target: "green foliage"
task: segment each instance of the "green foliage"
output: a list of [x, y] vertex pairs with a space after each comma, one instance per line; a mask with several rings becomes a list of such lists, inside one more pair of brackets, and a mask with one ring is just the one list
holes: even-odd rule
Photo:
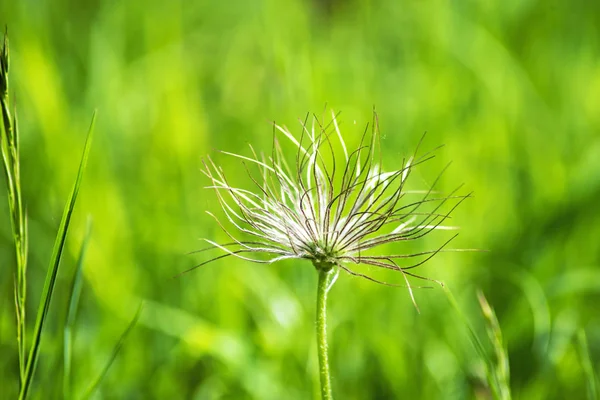
[[[231, 2], [83, 1], [0, 1], [0, 26], [7, 24], [11, 34], [11, 84], [1, 97], [19, 101], [20, 200], [7, 191], [0, 219], [0, 398], [16, 398], [24, 367], [18, 368], [34, 338], [34, 320], [65, 199], [71, 189], [91, 109], [101, 110], [84, 182], [79, 194], [45, 326], [31, 398], [61, 398], [64, 326], [88, 214], [94, 219], [94, 233], [87, 243], [77, 315], [71, 330], [71, 394], [83, 394], [104, 366], [142, 298], [145, 309], [93, 398], [303, 399], [319, 397], [314, 319], [317, 276], [311, 263], [287, 262], [265, 267], [225, 258], [173, 279], [179, 273], [219, 253], [187, 255], [203, 246], [198, 239], [229, 240], [205, 210], [215, 211], [215, 198], [203, 176], [201, 158], [208, 153], [231, 174], [232, 185], [252, 187], [241, 163], [220, 155], [214, 148], [251, 156], [247, 143], [269, 155], [272, 142], [271, 120], [297, 130], [296, 118], [328, 106], [342, 112], [338, 120], [349, 147], [355, 148], [375, 105], [380, 119], [384, 167], [394, 170], [427, 130], [424, 151], [445, 143], [434, 162], [414, 177], [412, 189], [425, 189], [448, 161], [454, 160], [440, 186], [446, 192], [461, 182], [476, 194], [454, 213], [451, 224], [462, 227], [454, 247], [486, 249], [485, 253], [441, 253], [418, 269], [422, 274], [446, 282], [489, 358], [497, 357], [475, 294], [482, 289], [496, 315], [510, 369], [510, 392], [514, 398], [539, 399], [594, 398], [600, 353], [600, 321], [597, 310], [600, 290], [600, 214], [596, 211], [600, 190], [600, 69], [597, 58], [600, 12], [597, 2], [493, 1], [489, 2], [268, 0]], [[493, 392], [486, 375], [486, 362], [474, 348], [463, 323], [440, 289], [414, 291], [421, 314], [417, 313], [406, 290], [384, 287], [342, 274], [329, 294], [328, 328], [333, 392], [339, 399], [392, 398], [436, 399], [489, 398]], [[2, 148], [11, 172], [15, 165], [9, 152], [8, 107], [3, 105]], [[430, 250], [448, 237], [429, 237], [422, 247], [396, 245], [394, 252]], [[19, 307], [31, 323], [24, 327], [15, 318], [15, 280], [17, 305], [27, 289], [27, 305]], [[364, 269], [386, 282], [395, 276]], [[19, 280], [27, 264], [27, 285]]]

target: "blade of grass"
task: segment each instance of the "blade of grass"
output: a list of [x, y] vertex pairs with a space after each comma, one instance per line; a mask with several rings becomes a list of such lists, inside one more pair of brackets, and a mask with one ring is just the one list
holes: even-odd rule
[[116, 358], [120, 350], [130, 333], [138, 322], [143, 306], [143, 302], [138, 308], [133, 318], [119, 339], [113, 350], [111, 355], [101, 372], [98, 376], [86, 391], [82, 397], [82, 399], [88, 399], [92, 396], [99, 386], [107, 374], [112, 364]]
[[63, 334], [63, 398], [67, 399], [71, 398], [71, 383], [72, 345], [72, 332], [79, 303], [82, 286], [82, 275], [84, 261], [87, 248], [91, 235], [91, 231], [92, 227], [91, 218], [88, 218], [85, 235], [81, 247], [75, 272], [72, 280], [67, 313]]
[[504, 347], [500, 326], [494, 311], [489, 304], [483, 293], [479, 291], [477, 292], [478, 298], [483, 315], [486, 321], [486, 328], [490, 340], [493, 346], [496, 358], [496, 364], [494, 369], [493, 369], [499, 391], [500, 399], [505, 400], [511, 400], [510, 383], [510, 374], [508, 357], [505, 345]]
[[450, 303], [457, 313], [460, 319], [468, 330], [471, 341], [481, 359], [483, 360], [485, 368], [486, 378], [495, 399], [501, 399], [501, 392], [494, 373], [495, 367], [493, 362], [485, 348], [482, 342], [473, 328], [465, 314], [464, 314], [449, 288], [445, 284], [443, 288]]
[[42, 294], [38, 308], [36, 320], [31, 347], [28, 356], [24, 380], [20, 390], [19, 397], [20, 400], [26, 399], [32, 382], [38, 358], [43, 329], [48, 313], [58, 271], [71, 219], [90, 150], [96, 113], [94, 113], [87, 136], [76, 180], [64, 210], [50, 261]]
[[580, 357], [582, 368], [585, 378], [587, 386], [588, 400], [598, 400], [598, 394], [596, 382], [596, 377], [593, 366], [589, 351], [588, 343], [585, 331], [582, 329], [580, 329], [577, 336], [578, 352]]

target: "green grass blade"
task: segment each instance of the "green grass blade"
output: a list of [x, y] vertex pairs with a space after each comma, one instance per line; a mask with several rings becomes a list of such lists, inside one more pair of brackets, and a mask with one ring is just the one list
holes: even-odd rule
[[63, 399], [67, 399], [71, 398], [71, 375], [72, 353], [72, 332], [79, 303], [79, 300], [82, 288], [82, 275], [84, 261], [87, 248], [91, 235], [91, 226], [92, 228], [91, 218], [88, 218], [85, 235], [81, 247], [75, 272], [73, 276], [69, 298], [69, 302], [63, 335]]
[[578, 333], [577, 338], [578, 350], [581, 362], [582, 368], [585, 378], [587, 386], [588, 400], [595, 400], [599, 399], [596, 381], [596, 376], [594, 370], [593, 364], [590, 356], [587, 338], [584, 330], [580, 329]]
[[144, 304], [140, 304], [132, 320], [117, 342], [110, 357], [101, 372], [98, 376], [86, 391], [82, 397], [82, 399], [89, 399], [97, 389], [108, 372], [112, 364], [116, 358], [120, 350], [130, 333], [138, 322]]
[[499, 392], [500, 400], [511, 400], [510, 383], [510, 374], [508, 357], [506, 349], [504, 345], [500, 326], [494, 311], [481, 291], [477, 291], [478, 298], [482, 312], [486, 322], [486, 329], [490, 340], [493, 346], [496, 358], [495, 368], [493, 369]]
[[476, 332], [471, 325], [468, 319], [461, 309], [458, 303], [450, 290], [446, 285], [443, 288], [450, 303], [455, 310], [460, 319], [468, 331], [472, 343], [477, 353], [484, 362], [486, 377], [487, 381], [494, 396], [494, 398], [499, 399], [501, 398], [501, 392], [494, 373], [495, 367], [492, 359], [491, 359], [482, 342], [479, 338]]
[[32, 382], [39, 354], [40, 346], [44, 325], [47, 317], [59, 267], [70, 223], [83, 175], [87, 162], [91, 145], [96, 114], [94, 113], [87, 137], [77, 176], [76, 180], [68, 201], [65, 207], [54, 246], [42, 294], [38, 308], [36, 320], [31, 347], [29, 351], [24, 380], [20, 390], [19, 399], [22, 400], [27, 398]]

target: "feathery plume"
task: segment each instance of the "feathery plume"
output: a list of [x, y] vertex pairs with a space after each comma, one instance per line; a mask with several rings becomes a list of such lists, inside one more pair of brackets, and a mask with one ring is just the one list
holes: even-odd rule
[[[196, 266], [195, 268], [218, 259], [230, 256], [258, 263], [271, 263], [287, 259], [309, 259], [317, 270], [327, 271], [336, 267], [349, 274], [387, 285], [400, 286], [384, 282], [354, 270], [352, 265], [361, 264], [396, 271], [402, 275], [414, 303], [410, 277], [441, 283], [413, 272], [415, 268], [423, 264], [445, 248], [456, 235], [434, 250], [412, 253], [377, 254], [376, 249], [385, 244], [417, 240], [436, 230], [453, 230], [457, 228], [445, 224], [453, 210], [470, 195], [457, 195], [458, 188], [449, 194], [442, 196], [434, 188], [446, 168], [438, 176], [430, 188], [424, 191], [410, 191], [405, 186], [413, 170], [434, 157], [433, 151], [419, 156], [419, 145], [411, 157], [403, 160], [399, 170], [383, 171], [379, 157], [379, 127], [377, 115], [374, 111], [372, 129], [365, 129], [359, 147], [353, 151], [348, 151], [337, 121], [337, 115], [332, 112], [331, 119], [327, 124], [315, 117], [301, 121], [301, 133], [297, 138], [286, 127], [274, 124], [275, 133], [272, 155], [259, 157], [250, 144], [251, 156], [245, 156], [223, 151], [223, 153], [241, 160], [254, 187], [252, 191], [230, 185], [223, 170], [209, 157], [204, 162], [204, 173], [211, 181], [219, 202], [228, 222], [238, 231], [246, 235], [250, 240], [239, 240], [213, 213], [209, 212], [232, 241], [223, 245], [205, 238], [210, 247], [202, 250], [219, 249], [226, 253]], [[293, 169], [286, 159], [278, 135], [290, 142], [296, 149]], [[399, 265], [400, 260], [415, 260], [407, 266]], [[252, 174], [251, 166], [256, 167], [261, 174]], [[264, 254], [266, 258], [255, 258], [256, 254]]]

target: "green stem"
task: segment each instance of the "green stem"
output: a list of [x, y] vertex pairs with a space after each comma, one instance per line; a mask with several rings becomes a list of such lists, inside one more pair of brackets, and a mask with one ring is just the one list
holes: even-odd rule
[[317, 342], [320, 374], [321, 392], [323, 400], [332, 400], [332, 395], [330, 373], [328, 357], [327, 331], [326, 318], [326, 307], [327, 295], [336, 274], [334, 269], [325, 270], [319, 269], [318, 271], [319, 275], [317, 297], [317, 314], [316, 318], [317, 336]]

